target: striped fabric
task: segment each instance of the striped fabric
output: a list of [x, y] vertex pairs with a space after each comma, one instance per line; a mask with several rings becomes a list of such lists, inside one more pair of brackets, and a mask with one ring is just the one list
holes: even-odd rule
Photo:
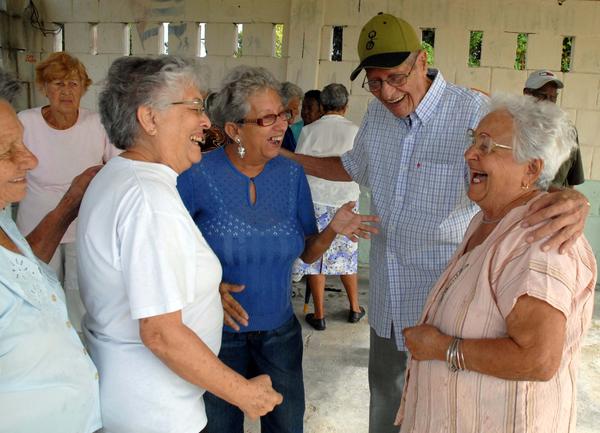
[[[527, 294], [547, 302], [566, 316], [566, 333], [561, 364], [556, 375], [546, 382], [510, 381], [470, 371], [450, 372], [444, 361], [410, 361], [402, 403], [397, 421], [402, 421], [401, 432], [504, 433], [546, 432], [559, 433], [574, 432], [576, 419], [576, 377], [579, 351], [583, 336], [591, 321], [596, 271], [594, 255], [587, 241], [582, 236], [568, 255], [560, 255], [555, 250], [545, 253], [539, 249], [541, 242], [530, 245], [524, 241], [528, 231], [518, 226], [528, 206], [524, 205], [511, 211], [482, 244], [463, 256], [459, 254], [467, 243], [462, 244], [428, 298], [421, 321], [436, 326], [445, 334], [470, 339], [506, 337], [506, 319], [520, 296]], [[482, 215], [477, 215], [465, 236], [465, 241], [480, 223]]]
[[420, 314], [429, 291], [442, 272], [461, 239], [469, 221], [478, 208], [466, 198], [468, 171], [463, 156], [468, 142], [466, 138], [467, 128], [474, 128], [486, 111], [486, 100], [483, 95], [446, 82], [439, 71], [431, 69], [429, 73], [433, 83], [415, 111], [407, 118], [397, 118], [376, 99], [371, 102], [354, 143], [353, 149], [341, 156], [344, 166], [355, 182], [372, 189], [371, 213], [380, 216], [380, 234], [372, 238], [370, 258], [369, 322], [379, 337], [390, 338], [393, 322], [398, 350], [405, 350], [401, 329], [414, 325]]

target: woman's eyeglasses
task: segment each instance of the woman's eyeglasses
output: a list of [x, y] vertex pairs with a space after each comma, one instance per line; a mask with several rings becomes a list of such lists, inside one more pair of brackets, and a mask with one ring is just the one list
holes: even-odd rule
[[467, 135], [469, 140], [470, 146], [471, 147], [475, 146], [478, 151], [484, 155], [490, 154], [496, 147], [504, 149], [512, 149], [513, 147], [511, 146], [499, 144], [493, 141], [490, 136], [485, 134], [481, 134], [477, 135], [473, 129], [469, 128], [467, 131]]
[[194, 99], [192, 100], [185, 100], [173, 102], [171, 102], [171, 105], [186, 105], [191, 107], [200, 115], [204, 113], [205, 112], [205, 108], [204, 101], [201, 99]]
[[261, 118], [253, 119], [243, 119], [236, 122], [240, 124], [246, 124], [248, 123], [253, 124], [257, 124], [258, 126], [265, 127], [271, 126], [277, 122], [277, 120], [285, 120], [286, 122], [290, 120], [292, 116], [291, 111], [287, 110], [277, 114], [272, 114], [266, 115]]

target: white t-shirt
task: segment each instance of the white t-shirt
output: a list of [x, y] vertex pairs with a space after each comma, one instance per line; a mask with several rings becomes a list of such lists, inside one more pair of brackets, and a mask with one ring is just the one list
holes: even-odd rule
[[[295, 153], [321, 157], [339, 156], [353, 148], [354, 139], [359, 129], [357, 125], [340, 115], [333, 114], [323, 116], [316, 121], [302, 128]], [[313, 202], [318, 204], [335, 207], [339, 207], [349, 201], [357, 201], [361, 190], [356, 182], [339, 182], [326, 180], [307, 175], [311, 191]]]
[[[80, 107], [77, 122], [70, 129], [58, 130], [48, 126], [41, 113], [41, 106], [20, 112], [18, 116], [24, 127], [24, 142], [29, 149], [38, 159], [39, 165], [27, 174], [28, 188], [26, 197], [20, 202], [17, 217], [17, 224], [21, 232], [27, 236], [47, 213], [55, 208], [70, 186], [73, 179], [90, 166], [101, 164], [121, 152], [110, 143], [97, 113]], [[74, 221], [67, 230], [60, 243], [75, 242], [76, 225]]]
[[101, 410], [105, 433], [197, 433], [206, 425], [203, 397], [204, 390], [182, 379], [158, 359], [140, 340], [138, 319], [182, 310], [183, 321], [216, 355], [220, 348], [223, 320], [223, 313], [218, 287], [222, 274], [219, 261], [204, 239], [183, 204], [176, 189], [177, 174], [166, 165], [134, 161], [117, 157], [108, 162], [91, 183], [84, 197], [80, 210], [77, 234], [78, 262], [81, 296], [87, 311], [83, 326], [90, 353], [100, 373]]

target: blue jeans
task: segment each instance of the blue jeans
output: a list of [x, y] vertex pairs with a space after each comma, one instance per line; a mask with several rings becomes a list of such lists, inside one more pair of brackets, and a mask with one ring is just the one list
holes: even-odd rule
[[[302, 363], [303, 347], [300, 323], [294, 315], [290, 320], [276, 330], [241, 333], [223, 332], [222, 343], [218, 358], [231, 368], [246, 378], [251, 378], [261, 374], [269, 375], [275, 390], [283, 395], [283, 403], [275, 407], [273, 411], [261, 418], [261, 433], [302, 433], [305, 403]], [[208, 421], [207, 433], [243, 433], [244, 414], [238, 408], [207, 392], [204, 396]]]

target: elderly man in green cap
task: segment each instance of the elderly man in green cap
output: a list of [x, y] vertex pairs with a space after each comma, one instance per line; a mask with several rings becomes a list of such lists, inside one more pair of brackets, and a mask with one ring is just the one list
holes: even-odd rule
[[[463, 156], [469, 144], [467, 130], [476, 126], [487, 110], [487, 98], [480, 93], [448, 83], [437, 69], [428, 69], [426, 52], [422, 51], [418, 37], [410, 24], [392, 15], [379, 13], [362, 28], [358, 44], [360, 63], [350, 76], [353, 81], [365, 69], [363, 87], [374, 95], [355, 140], [353, 149], [339, 157], [316, 158], [282, 151], [284, 155], [299, 161], [308, 174], [336, 181], [352, 180], [372, 189], [371, 211], [381, 218], [381, 234], [372, 238], [370, 258], [369, 322], [371, 327], [369, 364], [370, 406], [369, 433], [398, 432], [393, 423], [401, 398], [407, 354], [401, 330], [415, 324], [420, 315], [430, 288], [441, 274], [455, 249], [462, 239], [468, 223], [478, 208], [465, 196], [469, 175]], [[544, 246], [565, 250], [582, 231], [588, 211], [587, 200], [579, 193], [570, 190], [547, 195], [532, 208], [526, 221], [530, 226], [550, 218], [550, 223], [541, 225], [533, 233], [533, 240], [551, 235]]]

